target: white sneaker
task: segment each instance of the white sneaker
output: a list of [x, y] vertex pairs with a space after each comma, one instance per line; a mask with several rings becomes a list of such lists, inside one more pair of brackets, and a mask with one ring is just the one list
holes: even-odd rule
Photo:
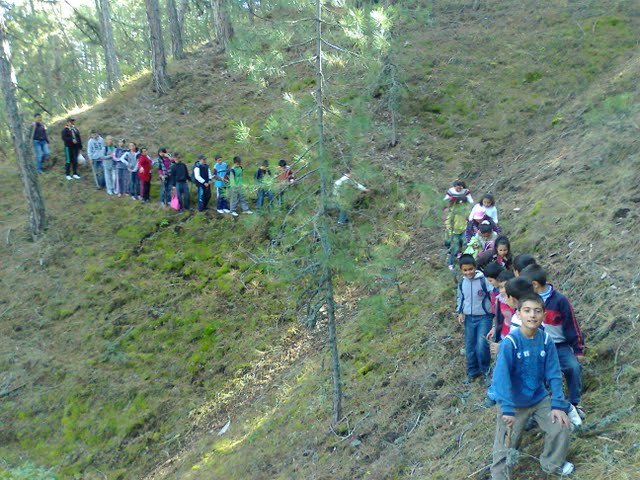
[[245, 214], [253, 214], [253, 211], [249, 210], [244, 211]]
[[223, 214], [225, 213], [222, 209], [218, 209], [216, 210], [218, 214]]
[[223, 211], [226, 215], [227, 214], [232, 212], [228, 209], [223, 209]]
[[571, 405], [570, 409], [568, 413], [568, 416], [571, 423], [571, 427], [572, 431], [575, 427], [578, 427], [582, 425], [582, 420], [579, 414], [574, 405]]
[[571, 475], [574, 471], [575, 469], [574, 464], [570, 463], [572, 462], [565, 461], [563, 465], [560, 467], [558, 467], [554, 473], [557, 475], [562, 476], [567, 476]]
[[80, 179], [81, 177], [76, 174], [75, 173], [72, 177], [75, 179]]
[[66, 177], [67, 180], [72, 180], [72, 177], [68, 175]]
[[232, 216], [237, 217], [239, 216], [237, 212], [233, 211], [234, 212], [230, 212]]

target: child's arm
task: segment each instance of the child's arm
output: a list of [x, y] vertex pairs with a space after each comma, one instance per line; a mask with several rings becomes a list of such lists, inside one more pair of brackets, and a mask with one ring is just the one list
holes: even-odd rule
[[462, 325], [464, 321], [463, 309], [464, 303], [464, 298], [462, 292], [461, 284], [460, 283], [458, 287], [456, 290], [456, 307], [457, 317], [458, 323]]
[[564, 335], [567, 342], [572, 348], [576, 357], [582, 357], [584, 354], [584, 343], [582, 334], [579, 325], [572, 307], [569, 301], [565, 296], [560, 303], [559, 308], [563, 324], [562, 326]]
[[515, 407], [513, 399], [513, 392], [511, 374], [513, 370], [514, 346], [510, 337], [501, 342], [494, 371], [492, 385], [496, 395], [496, 399], [500, 406], [503, 419], [509, 426], [509, 423], [505, 417], [509, 417], [512, 424], [515, 413]]

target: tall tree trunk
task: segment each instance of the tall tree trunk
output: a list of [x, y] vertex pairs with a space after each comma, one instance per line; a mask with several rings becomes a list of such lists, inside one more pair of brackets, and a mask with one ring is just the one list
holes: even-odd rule
[[233, 28], [226, 10], [227, 2], [224, 0], [213, 0], [212, 4], [216, 37], [216, 41], [220, 47], [220, 52], [225, 52], [229, 50], [229, 46], [234, 34]]
[[174, 59], [181, 59], [186, 58], [183, 51], [182, 30], [182, 26], [179, 21], [175, 0], [167, 0], [166, 4], [169, 20], [171, 39], [172, 54]]
[[177, 16], [178, 22], [180, 29], [181, 32], [183, 32], [184, 22], [184, 17], [186, 10], [187, 4], [187, 0], [179, 0], [179, 2], [177, 8]]
[[46, 227], [46, 218], [44, 202], [40, 191], [34, 162], [24, 137], [21, 117], [18, 110], [15, 75], [11, 62], [10, 50], [5, 27], [4, 12], [4, 7], [0, 5], [0, 80], [5, 102], [5, 107], [15, 151], [16, 157], [21, 173], [25, 195], [28, 204], [30, 229], [32, 237], [36, 237], [43, 233]]
[[322, 262], [322, 287], [324, 291], [324, 302], [326, 306], [328, 319], [329, 343], [331, 354], [333, 402], [333, 424], [338, 423], [342, 418], [342, 395], [340, 365], [337, 343], [337, 329], [335, 315], [335, 305], [333, 289], [333, 273], [330, 263], [332, 251], [329, 233], [329, 205], [331, 200], [330, 179], [330, 167], [325, 154], [324, 141], [324, 104], [322, 48], [322, 0], [316, 0], [316, 91], [315, 95], [316, 99], [318, 138], [317, 148], [320, 166], [320, 192], [321, 208], [318, 226], [318, 231], [323, 251]]
[[145, 0], [147, 15], [149, 24], [149, 28], [152, 52], [152, 63], [153, 81], [154, 87], [158, 94], [162, 95], [167, 93], [169, 88], [169, 80], [166, 71], [166, 60], [163, 41], [159, 5], [158, 0]]
[[120, 79], [120, 71], [116, 51], [108, 0], [96, 0], [96, 7], [98, 12], [100, 23], [102, 45], [104, 50], [107, 78], [107, 86], [108, 90], [113, 90], [117, 86]]

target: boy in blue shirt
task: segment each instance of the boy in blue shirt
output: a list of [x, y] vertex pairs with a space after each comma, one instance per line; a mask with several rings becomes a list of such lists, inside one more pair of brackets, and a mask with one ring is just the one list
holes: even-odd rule
[[[522, 323], [519, 329], [510, 333], [501, 342], [491, 388], [499, 407], [493, 451], [493, 462], [491, 468], [492, 480], [506, 480], [509, 476], [507, 459], [509, 448], [518, 446], [528, 418], [533, 417], [545, 435], [544, 448], [539, 460], [545, 472], [563, 476], [570, 475], [574, 469], [573, 464], [565, 460], [570, 441], [570, 421], [567, 415], [569, 404], [564, 398], [560, 366], [554, 342], [547, 333], [540, 330], [545, 317], [545, 309], [543, 300], [534, 292], [521, 296], [518, 305], [518, 313]], [[550, 386], [551, 394], [550, 398], [546, 386]]]

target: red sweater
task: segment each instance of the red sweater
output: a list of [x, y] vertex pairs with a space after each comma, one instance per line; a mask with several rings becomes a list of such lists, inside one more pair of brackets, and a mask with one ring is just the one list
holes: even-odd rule
[[138, 160], [139, 168], [138, 175], [140, 180], [145, 182], [149, 182], [151, 180], [151, 176], [152, 162], [150, 158], [147, 154], [141, 154]]

